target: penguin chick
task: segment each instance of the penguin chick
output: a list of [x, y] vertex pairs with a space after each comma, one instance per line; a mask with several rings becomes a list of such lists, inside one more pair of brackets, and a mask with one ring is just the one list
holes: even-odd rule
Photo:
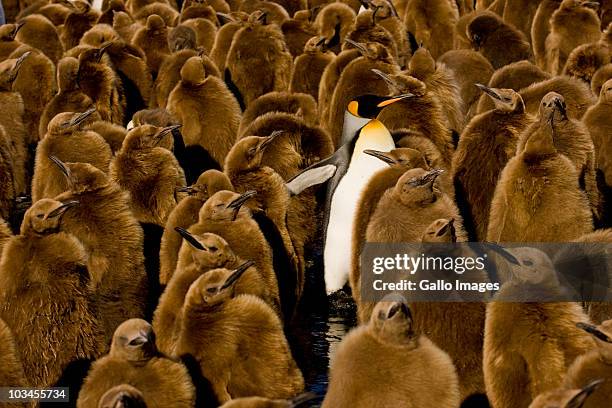
[[[76, 360], [93, 360], [101, 353], [103, 348], [98, 330], [96, 314], [90, 301], [89, 274], [86, 266], [87, 256], [82, 244], [73, 235], [59, 231], [64, 213], [76, 205], [77, 201], [62, 202], [45, 198], [36, 202], [25, 214], [19, 235], [12, 237], [5, 247], [0, 268], [0, 280], [3, 290], [0, 296], [1, 315], [15, 336], [15, 342], [24, 371], [27, 385], [38, 387], [50, 387], [58, 381], [69, 364]], [[37, 310], [35, 314], [30, 311]]]
[[[393, 406], [397, 404], [407, 407], [457, 407], [460, 403], [456, 370], [449, 356], [428, 339], [425, 335], [419, 335], [414, 331], [412, 314], [406, 303], [381, 301], [377, 304], [370, 321], [352, 330], [341, 342], [330, 367], [330, 384], [322, 407], [346, 408], [351, 407]], [[385, 372], [385, 377], [373, 374]], [[406, 376], [406, 370], [413, 374]]]
[[64, 50], [69, 50], [78, 45], [83, 34], [93, 27], [100, 16], [100, 12], [94, 9], [87, 1], [77, 0], [72, 3], [71, 12], [65, 19], [60, 35]]
[[314, 22], [316, 15], [317, 9], [314, 8], [309, 10], [301, 10], [295, 13], [292, 18], [282, 23], [281, 29], [285, 38], [288, 49], [294, 58], [298, 57], [302, 54], [309, 39], [318, 34], [318, 30]]
[[110, 389], [101, 397], [98, 404], [97, 408], [147, 408], [144, 396], [139, 390], [128, 384], [121, 384]]
[[406, 34], [408, 31], [403, 21], [392, 2], [388, 0], [370, 0], [370, 4], [369, 8], [373, 10], [372, 19], [378, 25], [387, 30], [392, 36], [397, 47], [397, 57], [398, 65], [403, 68], [406, 67], [411, 55], [411, 51], [409, 42], [409, 38]]
[[601, 89], [603, 85], [607, 80], [612, 78], [612, 63], [603, 66], [596, 71], [591, 80], [591, 88], [594, 95], [600, 95]]
[[328, 49], [337, 54], [338, 54], [348, 34], [351, 30], [356, 16], [355, 11], [346, 4], [339, 2], [334, 2], [325, 5], [317, 14], [314, 23], [318, 30], [318, 34], [325, 39], [325, 44]]
[[[557, 150], [554, 143], [554, 128], [548, 119], [536, 122], [540, 126], [532, 131], [522, 150], [517, 149], [517, 155], [510, 159], [501, 174], [492, 199], [487, 237], [488, 242], [550, 242], [569, 241], [591, 231], [593, 223], [588, 200], [580, 189], [576, 167], [568, 158]], [[563, 211], [559, 211], [561, 205]]]
[[603, 380], [599, 379], [588, 383], [583, 389], [575, 389], [561, 388], [551, 391], [546, 392], [538, 396], [534, 400], [529, 406], [529, 408], [554, 408], [591, 407], [596, 407], [600, 405], [591, 405], [591, 402], [596, 398], [590, 396], [600, 388]]
[[28, 45], [39, 50], [49, 58], [55, 66], [62, 56], [64, 49], [55, 26], [45, 16], [34, 14], [19, 20], [23, 25], [16, 35], [15, 39], [20, 42]]
[[611, 61], [609, 48], [606, 42], [599, 41], [595, 43], [590, 43], [581, 45], [572, 50], [568, 57], [561, 74], [581, 79], [589, 84], [597, 70]]
[[135, 35], [139, 30], [143, 28], [142, 24], [135, 22], [131, 16], [126, 12], [120, 11], [113, 13], [113, 21], [112, 26], [115, 31], [126, 41], [131, 42]]
[[612, 129], [612, 124], [609, 119], [612, 112], [612, 78], [603, 84], [599, 97], [598, 103], [588, 109], [583, 118], [583, 122], [587, 129], [592, 139], [596, 155], [595, 159], [598, 185], [601, 192], [604, 206], [603, 222], [607, 224], [612, 220], [612, 155], [607, 151], [609, 144], [609, 136]]
[[138, 317], [144, 315], [145, 298], [147, 294], [147, 284], [143, 256], [143, 232], [131, 212], [127, 194], [108, 178], [106, 174], [89, 164], [81, 163], [63, 163], [56, 158], [56, 163], [68, 181], [69, 190], [55, 198], [63, 201], [78, 200], [80, 204], [65, 215], [62, 220], [62, 230], [74, 235], [83, 245], [88, 254], [87, 265], [91, 279], [89, 284], [95, 291], [99, 309], [98, 314], [104, 331], [102, 336], [105, 347], [109, 345], [114, 331], [119, 324], [130, 317]]
[[455, 79], [452, 71], [447, 68], [444, 64], [436, 63], [427, 49], [420, 47], [414, 54], [409, 63], [408, 70], [409, 75], [423, 82], [426, 86], [438, 99], [442, 108], [444, 117], [446, 118], [447, 128], [458, 134], [462, 131], [464, 126], [463, 105], [459, 91], [459, 86]]
[[0, 124], [6, 133], [6, 139], [9, 149], [6, 153], [9, 154], [10, 159], [13, 163], [13, 185], [15, 194], [20, 195], [26, 193], [29, 175], [28, 153], [26, 150], [26, 138], [24, 119], [24, 102], [20, 93], [13, 90], [13, 85], [22, 66], [25, 59], [29, 57], [30, 53], [25, 53], [17, 59], [11, 59], [3, 61], [0, 65], [0, 108], [4, 114], [0, 118]]
[[142, 319], [131, 319], [122, 323], [116, 330], [114, 334], [109, 354], [94, 362], [82, 387], [77, 400], [77, 408], [97, 407], [106, 393], [115, 387], [124, 384], [130, 384], [142, 393], [146, 406], [173, 407], [189, 408], [195, 405], [195, 390], [186, 367], [182, 364], [160, 354], [157, 349], [155, 342], [155, 334], [150, 324]]
[[133, 16], [136, 20], [146, 25], [147, 20], [150, 16], [155, 15], [159, 16], [163, 19], [166, 26], [174, 26], [177, 22], [179, 18], [179, 12], [175, 8], [168, 4], [159, 2], [155, 2], [150, 4], [149, 4], [135, 12]]
[[601, 201], [596, 181], [595, 164], [595, 151], [593, 142], [587, 128], [579, 121], [571, 119], [567, 116], [564, 97], [552, 91], [544, 96], [540, 105], [539, 119], [540, 123], [531, 126], [520, 139], [517, 147], [518, 151], [522, 151], [525, 144], [533, 130], [538, 128], [545, 120], [549, 120], [554, 132], [553, 142], [558, 152], [569, 158], [574, 164], [578, 175], [580, 188], [585, 191], [595, 218], [599, 219], [601, 215]]
[[436, 59], [449, 50], [453, 49], [453, 35], [452, 37], [453, 28], [457, 22], [459, 17], [457, 11], [448, 0], [437, 0], [433, 1], [419, 0], [411, 0], [408, 5], [403, 20], [406, 26], [408, 33], [412, 35], [415, 43], [421, 44], [431, 52], [432, 56]]
[[599, 326], [581, 322], [577, 323], [577, 327], [589, 333], [593, 338], [596, 344], [595, 349], [591, 350], [575, 359], [571, 366], [568, 368], [564, 383], [564, 387], [568, 389], [578, 389], [586, 387], [595, 379], [599, 379], [603, 380], [592, 393], [584, 405], [584, 408], [594, 408], [600, 406], [605, 406], [607, 400], [612, 390], [612, 370], [610, 366], [612, 363], [612, 320], [603, 321]]
[[162, 63], [164, 58], [171, 53], [168, 47], [168, 30], [164, 21], [160, 16], [153, 14], [147, 18], [145, 26], [136, 32], [132, 40], [132, 44], [140, 48], [145, 53], [145, 60], [154, 77], [156, 76]]
[[94, 101], [97, 110], [103, 120], [122, 125], [124, 120], [125, 101], [122, 100], [123, 92], [120, 86], [119, 78], [103, 57], [106, 50], [113, 44], [108, 42], [99, 48], [93, 48], [84, 50], [78, 57], [79, 65], [77, 76], [80, 89]]
[[124, 127], [108, 122], [100, 120], [97, 120], [92, 122], [85, 125], [85, 129], [93, 131], [97, 133], [107, 142], [110, 147], [113, 154], [114, 155], [119, 151], [121, 147], [127, 133], [126, 129]]
[[546, 70], [556, 76], [561, 73], [571, 52], [579, 45], [598, 41], [601, 35], [599, 18], [594, 10], [589, 7], [592, 3], [588, 1], [580, 0], [563, 0], [560, 6], [552, 15], [550, 22], [550, 33], [547, 37], [545, 42], [546, 50]]
[[[238, 279], [247, 269], [243, 267], [234, 270], [218, 269], [207, 273], [196, 280], [189, 288], [181, 314], [180, 332], [176, 350], [178, 355], [190, 354], [199, 362], [203, 376], [208, 379], [218, 400], [222, 403], [234, 398], [258, 395], [269, 398], [289, 398], [303, 391], [304, 387], [304, 380], [293, 358], [282, 328], [282, 323], [274, 312], [263, 300], [251, 295], [234, 295], [234, 286]], [[246, 360], [241, 357], [246, 353], [253, 358]], [[217, 333], [212, 338], [209, 333]], [[236, 373], [245, 373], [246, 377]]]
[[[587, 323], [588, 319], [578, 303], [545, 302], [547, 298], [554, 300], [562, 289], [552, 263], [545, 253], [535, 248], [513, 248], [510, 252], [510, 277], [496, 294], [497, 301], [488, 303], [485, 326], [483, 360], [486, 391], [492, 406], [503, 408], [526, 406], [539, 394], [560, 387], [567, 369], [575, 358], [593, 348], [593, 342], [589, 335], [574, 326], [576, 322]], [[514, 299], [523, 294], [535, 291], [545, 303], [524, 302], [520, 304], [503, 300], [505, 296], [512, 295]]]
[[255, 0], [253, 1], [243, 2], [240, 7], [240, 11], [251, 14], [255, 12], [260, 12], [264, 14], [263, 21], [267, 24], [272, 24], [281, 27], [284, 22], [289, 20], [290, 17], [286, 10], [280, 5], [273, 1], [259, 0]]
[[186, 147], [197, 146], [209, 153], [220, 166], [225, 160], [226, 156], [236, 139], [240, 120], [240, 108], [236, 100], [226, 86], [218, 77], [207, 75], [203, 61], [200, 57], [192, 57], [185, 62], [180, 72], [181, 79], [168, 98], [167, 110], [183, 125], [182, 132]]
[[22, 27], [23, 29], [23, 24], [10, 24], [4, 24], [0, 26], [0, 60], [4, 60], [8, 58], [10, 54], [11, 54], [23, 44], [15, 39], [18, 32]]
[[163, 294], [154, 315], [153, 325], [160, 334], [158, 343], [161, 350], [174, 354], [178, 333], [175, 329], [180, 326], [180, 312], [183, 307], [185, 298], [190, 286], [202, 275], [218, 273], [219, 268], [233, 269], [242, 267], [247, 269], [241, 276], [235, 286], [235, 295], [248, 294], [259, 297], [272, 307], [278, 304], [278, 299], [271, 298], [270, 293], [257, 269], [251, 266], [255, 263], [251, 261], [245, 262], [237, 257], [224, 239], [215, 234], [206, 233], [195, 237], [185, 230], [178, 227], [177, 232], [181, 234], [189, 245], [189, 249], [191, 253], [191, 261], [187, 266], [178, 268]]
[[124, 0], [112, 0], [104, 2], [101, 10], [101, 14], [97, 21], [97, 24], [106, 24], [112, 26], [114, 18], [114, 15], [118, 12], [127, 12]]
[[82, 130], [83, 122], [96, 111], [91, 109], [81, 113], [66, 112], [56, 115], [49, 123], [47, 133], [36, 149], [36, 154], [32, 184], [32, 197], [34, 202], [42, 198], [52, 198], [68, 189], [68, 182], [49, 156], [54, 156], [65, 162], [82, 162], [89, 163], [104, 172], [108, 171], [112, 155], [110, 148], [101, 136], [92, 131]]
[[362, 13], [358, 14], [352, 27], [352, 30], [347, 34], [343, 47], [347, 47], [346, 39], [361, 43], [376, 42], [387, 48], [387, 49], [393, 60], [397, 62], [399, 66], [405, 66], [405, 57], [400, 61], [398, 58], [398, 47], [394, 38], [389, 31], [377, 23], [377, 14], [370, 10], [367, 10]]
[[227, 56], [235, 35], [241, 28], [245, 26], [249, 16], [245, 13], [239, 12], [233, 12], [228, 16], [230, 21], [222, 26], [218, 31], [215, 37], [215, 41], [210, 53], [211, 58], [220, 72], [225, 72]]
[[247, 106], [258, 97], [268, 92], [275, 91], [288, 91], [293, 63], [293, 59], [287, 48], [282, 32], [276, 25], [264, 25], [255, 17], [262, 14], [256, 12], [250, 16], [254, 21], [249, 22], [245, 27], [236, 32], [227, 55], [225, 79], [235, 85], [244, 106]]
[[199, 211], [203, 204], [213, 195], [219, 191], [226, 190], [233, 191], [233, 186], [228, 177], [223, 173], [217, 170], [209, 170], [202, 173], [194, 184], [184, 189], [188, 196], [182, 199], [170, 214], [166, 223], [161, 242], [160, 253], [160, 283], [164, 285], [168, 283], [173, 274], [177, 264], [178, 255], [182, 242], [182, 238], [175, 230], [176, 226], [186, 229], [198, 222]]
[[197, 40], [195, 31], [190, 27], [186, 25], [182, 24], [171, 29], [168, 34], [168, 46], [171, 53], [173, 53], [185, 49], [197, 49], [196, 40]]
[[483, 54], [491, 63], [494, 68], [498, 69], [510, 63], [531, 58], [531, 54], [530, 45], [525, 35], [513, 26], [505, 22], [498, 16], [492, 13], [485, 13], [474, 18], [467, 26], [467, 36], [471, 43], [473, 49]]
[[260, 121], [263, 116], [271, 112], [280, 113], [282, 112], [291, 114], [296, 117], [302, 118], [308, 125], [314, 126], [318, 124], [317, 109], [317, 104], [315, 99], [305, 94], [291, 91], [289, 92], [271, 92], [263, 95], [258, 98], [243, 112], [238, 134], [240, 138], [247, 135], [258, 135], [261, 133], [253, 133], [254, 122]]
[[84, 112], [91, 108], [94, 104], [93, 100], [79, 88], [78, 78], [79, 64], [77, 58], [67, 57], [58, 61], [57, 68], [57, 76], [58, 92], [46, 105], [40, 119], [39, 130], [39, 134], [41, 139], [45, 136], [50, 121], [57, 115], [64, 112]]
[[[1, 347], [0, 368], [0, 382], [6, 386], [15, 387], [24, 387], [26, 383], [25, 377], [22, 364], [20, 360], [14, 337], [8, 325], [0, 318], [0, 337], [2, 346]], [[8, 405], [8, 407], [14, 406], [16, 407], [21, 406], [20, 404]]]
[[318, 98], [320, 81], [324, 71], [328, 64], [334, 59], [334, 55], [331, 51], [327, 51], [323, 43], [324, 39], [321, 37], [312, 37], [306, 43], [304, 47], [304, 52], [295, 59], [289, 89], [290, 93], [303, 93], [311, 95], [315, 100]]
[[398, 180], [394, 188], [386, 191], [381, 197], [371, 217], [366, 230], [366, 242], [420, 242], [422, 234], [432, 221], [441, 218], [454, 218], [459, 240], [465, 240], [465, 234], [461, 225], [461, 218], [455, 205], [449, 197], [438, 189], [435, 184], [437, 177], [443, 172], [439, 170], [428, 171], [418, 168], [406, 171]]
[[408, 123], [410, 129], [421, 133], [432, 141], [442, 154], [445, 160], [445, 167], [449, 168], [454, 148], [450, 129], [446, 127], [441, 104], [435, 95], [429, 91], [423, 82], [413, 77], [402, 74], [389, 75], [382, 72], [375, 72], [379, 78], [379, 81], [387, 85], [387, 94], [394, 96], [410, 94], [414, 96], [405, 98], [383, 109], [377, 117], [390, 130], [405, 128]]
[[477, 103], [480, 97], [481, 93], [474, 85], [474, 83], [488, 84], [494, 71], [489, 61], [481, 54], [472, 50], [451, 50], [442, 55], [438, 61], [452, 71], [454, 77], [459, 89], [460, 101], [463, 101], [463, 112], [465, 119], [465, 124], [469, 123], [470, 119], [476, 114]]
[[[461, 135], [456, 153], [453, 157], [452, 169], [457, 201], [463, 216], [466, 229], [472, 240], [485, 240], [487, 232], [491, 202], [499, 176], [509, 159], [515, 155], [519, 136], [536, 120], [526, 113], [524, 103], [520, 95], [512, 89], [503, 89], [489, 88], [483, 85], [477, 84], [478, 88], [494, 101], [495, 108], [473, 118]], [[476, 167], [479, 171], [475, 172]]]
[[131, 207], [135, 217], [141, 222], [164, 226], [170, 213], [174, 208], [179, 200], [176, 190], [186, 187], [186, 183], [184, 173], [173, 154], [166, 148], [161, 147], [172, 131], [181, 125], [176, 125], [163, 128], [159, 128], [151, 125], [143, 125], [129, 131], [124, 141], [121, 149], [110, 164], [109, 175], [121, 187], [131, 195]]

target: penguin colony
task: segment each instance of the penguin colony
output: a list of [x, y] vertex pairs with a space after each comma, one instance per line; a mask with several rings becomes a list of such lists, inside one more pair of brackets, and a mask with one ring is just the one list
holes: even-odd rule
[[[361, 299], [360, 255], [365, 242], [612, 242], [612, 7], [609, 1], [567, 0], [340, 0], [102, 0], [3, 2], [7, 23], [0, 28], [0, 387], [70, 387], [70, 405], [82, 408], [157, 407], [302, 407], [318, 404], [328, 408], [383, 407], [603, 408], [612, 406], [612, 305], [553, 302], [560, 290], [550, 255], [536, 250], [494, 248], [505, 263], [503, 286], [492, 303], [418, 303], [392, 298], [374, 304]], [[346, 335], [331, 357], [326, 395], [309, 394], [292, 341], [292, 327], [318, 298], [340, 299], [348, 292], [357, 307], [358, 326]], [[536, 288], [543, 278], [550, 282], [547, 303], [506, 303], [503, 297]]]

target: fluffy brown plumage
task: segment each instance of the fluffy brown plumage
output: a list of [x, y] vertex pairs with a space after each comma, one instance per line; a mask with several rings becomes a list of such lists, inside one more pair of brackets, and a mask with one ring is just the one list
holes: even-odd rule
[[310, 38], [318, 34], [317, 26], [313, 23], [316, 16], [316, 12], [315, 8], [310, 10], [301, 10], [295, 13], [291, 19], [284, 22], [281, 27], [288, 48], [293, 57], [296, 58], [302, 54], [305, 46]]
[[559, 7], [561, 2], [558, 0], [542, 0], [539, 4], [533, 19], [531, 30], [531, 40], [535, 63], [542, 69], [546, 69], [546, 40], [551, 30], [550, 21], [553, 14]]
[[[15, 387], [22, 387], [26, 385], [26, 382], [23, 368], [12, 332], [8, 325], [0, 318], [0, 335], [2, 351], [0, 359], [0, 382], [6, 386]], [[13, 404], [7, 403], [7, 407], [18, 407], [22, 405], [18, 403]]]
[[310, 95], [317, 100], [319, 93], [319, 85], [324, 71], [327, 66], [334, 58], [334, 54], [326, 50], [321, 42], [321, 37], [312, 37], [306, 43], [304, 47], [304, 52], [295, 59], [293, 69], [289, 91], [293, 93], [305, 93]]
[[346, 4], [339, 2], [333, 2], [323, 6], [317, 15], [314, 23], [318, 30], [318, 34], [325, 38], [325, 45], [335, 53], [339, 52], [346, 37], [351, 30], [356, 16], [355, 11]]
[[407, 5], [405, 14], [403, 17], [408, 32], [411, 33], [418, 44], [422, 43], [431, 53], [435, 59], [453, 48], [453, 28], [459, 17], [456, 8], [447, 0], [437, 0], [433, 1], [421, 0], [410, 0]]
[[41, 15], [34, 14], [24, 18], [19, 22], [23, 25], [16, 35], [16, 40], [28, 45], [39, 50], [44, 53], [55, 65], [63, 55], [64, 50], [55, 26], [46, 18]]
[[168, 32], [165, 21], [160, 16], [153, 14], [147, 18], [145, 26], [136, 32], [131, 43], [138, 47], [144, 52], [147, 65], [155, 77], [164, 59], [170, 53], [167, 40]]

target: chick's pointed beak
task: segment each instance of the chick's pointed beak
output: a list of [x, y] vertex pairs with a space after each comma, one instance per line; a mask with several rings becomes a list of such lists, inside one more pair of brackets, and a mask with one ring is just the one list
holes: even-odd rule
[[159, 130], [155, 136], [155, 140], [156, 140], [158, 144], [165, 136], [182, 127], [181, 123], [176, 125], [174, 125], [162, 128], [163, 129]]
[[284, 133], [284, 131], [278, 130], [280, 131], [275, 131], [270, 134], [269, 136], [265, 137], [263, 141], [259, 143], [258, 150], [265, 150], [265, 148], [271, 144], [277, 137]]
[[184, 228], [180, 227], [175, 227], [175, 231], [181, 235], [190, 245], [199, 250], [207, 251], [206, 250], [206, 248], [188, 231]]
[[499, 245], [495, 243], [489, 242], [483, 242], [482, 244], [488, 249], [502, 256], [505, 260], [514, 265], [521, 265], [518, 259], [506, 249]]
[[15, 38], [17, 34], [21, 29], [26, 24], [25, 21], [22, 21], [15, 24], [15, 28], [12, 34], [12, 38], [14, 39]]
[[601, 331], [594, 325], [586, 323], [580, 322], [576, 324], [576, 327], [587, 332], [595, 337], [600, 340], [608, 343], [612, 343], [612, 338], [611, 338]]
[[369, 52], [366, 46], [363, 44], [347, 38], [346, 40], [345, 38], [345, 42], [353, 46], [354, 47], [358, 50], [364, 55], [368, 55], [370, 53]]
[[244, 205], [246, 201], [253, 197], [257, 194], [257, 192], [253, 190], [249, 190], [238, 197], [227, 205], [227, 208], [233, 209], [237, 211]]
[[84, 121], [95, 112], [96, 112], [96, 108], [92, 108], [82, 113], [75, 115], [68, 123], [67, 128], [71, 128], [76, 126], [83, 122]]
[[501, 96], [494, 90], [482, 84], [476, 82], [475, 86], [488, 96], [496, 100], [502, 100]]
[[60, 216], [62, 216], [65, 212], [71, 208], [76, 206], [79, 205], [79, 201], [75, 200], [71, 200], [64, 203], [49, 213], [46, 217], [47, 218], [54, 218]]
[[248, 268], [254, 265], [254, 261], [249, 260], [244, 263], [234, 270], [232, 274], [228, 277], [224, 284], [222, 285], [221, 290], [226, 289], [232, 286], [243, 274]]
[[390, 165], [392, 165], [396, 163], [395, 159], [394, 159], [386, 152], [376, 151], [378, 150], [366, 149], [368, 150], [364, 150], [364, 153], [376, 158]]
[[56, 157], [52, 155], [48, 157], [59, 169], [63, 174], [69, 182], [71, 179], [71, 174], [70, 170], [61, 160]]

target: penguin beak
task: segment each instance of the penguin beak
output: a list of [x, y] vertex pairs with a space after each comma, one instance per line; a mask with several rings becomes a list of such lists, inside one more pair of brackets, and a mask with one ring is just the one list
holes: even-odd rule
[[106, 51], [112, 44], [110, 41], [105, 43], [98, 49], [98, 57], [97, 59], [99, 62]]
[[372, 72], [377, 75], [382, 79], [390, 86], [397, 88], [397, 84], [388, 74], [381, 71], [377, 69], [371, 69]]
[[22, 66], [24, 61], [30, 56], [32, 52], [31, 51], [27, 51], [18, 58], [15, 62], [15, 64], [12, 69], [10, 73], [10, 78], [8, 79], [12, 82], [15, 80]]
[[181, 128], [183, 126], [180, 124], [176, 125], [174, 125], [162, 128], [155, 136], [156, 142], [158, 143], [168, 134], [172, 132], [177, 129]]
[[23, 21], [15, 24], [15, 28], [12, 34], [11, 33], [11, 38], [14, 39], [19, 31], [26, 23]]
[[397, 96], [391, 97], [386, 98], [386, 99], [378, 104], [377, 107], [382, 108], [403, 100], [415, 97], [415, 95], [411, 93], [406, 93]]
[[579, 408], [583, 406], [586, 400], [605, 380], [603, 379], [597, 379], [588, 384], [584, 387], [569, 401], [564, 406], [574, 408]]
[[260, 15], [257, 19], [257, 21], [261, 22], [262, 24], [266, 24], [266, 20], [267, 16], [268, 13], [264, 11]]
[[218, 19], [221, 24], [222, 25], [226, 25], [224, 24], [230, 23], [235, 21], [229, 14], [218, 12], [216, 12], [217, 19]]
[[423, 176], [421, 181], [423, 185], [427, 184], [432, 183], [445, 171], [441, 169], [433, 169], [427, 173]]
[[368, 150], [364, 150], [364, 153], [374, 157], [390, 165], [396, 164], [396, 161], [385, 152], [383, 152], [375, 150], [367, 149]]
[[580, 4], [584, 7], [585, 7], [597, 10], [599, 9], [600, 3], [595, 1], [584, 1]]
[[56, 157], [52, 155], [48, 157], [52, 162], [56, 164], [60, 170], [64, 175], [69, 182], [71, 179], [71, 174], [70, 170], [61, 160]]
[[456, 241], [456, 230], [454, 225], [455, 219], [451, 218], [444, 226], [437, 231], [436, 236], [439, 237], [443, 236], [447, 233], [449, 233], [451, 237], [451, 240], [454, 244]]
[[580, 322], [576, 324], [576, 327], [585, 331], [600, 340], [608, 343], [612, 343], [612, 338], [611, 338], [601, 331], [594, 325], [586, 323]]
[[251, 190], [244, 193], [227, 205], [227, 208], [229, 208], [233, 209], [237, 212], [244, 204], [245, 202], [257, 194], [257, 192], [253, 190]]
[[222, 284], [221, 290], [227, 289], [228, 288], [232, 286], [242, 275], [248, 268], [254, 265], [254, 263], [252, 260], [248, 260], [237, 268], [233, 272], [227, 279], [223, 285]]
[[184, 187], [178, 188], [176, 190], [177, 192], [186, 193], [189, 195], [196, 195], [194, 194], [198, 191], [192, 186], [186, 186], [188, 187]]
[[359, 43], [347, 38], [346, 40], [345, 38], [345, 42], [351, 45], [355, 48], [363, 55], [369, 55], [369, 51], [365, 45], [361, 43]]
[[175, 227], [175, 231], [179, 233], [191, 246], [199, 250], [207, 251], [205, 250], [207, 250], [190, 232], [185, 229], [181, 227]]
[[477, 83], [474, 85], [487, 95], [493, 99], [498, 100], [502, 100], [501, 96], [491, 88], [488, 87], [482, 84]]
[[54, 218], [60, 216], [61, 216], [69, 209], [75, 206], [79, 205], [79, 201], [75, 200], [71, 200], [64, 203], [49, 213], [45, 218], [45, 219]]
[[315, 44], [320, 50], [325, 51], [326, 49], [326, 39], [325, 37], [321, 37], [317, 43]]
[[259, 144], [258, 149], [260, 151], [264, 150], [269, 144], [273, 142], [273, 140], [283, 133], [285, 132], [281, 130], [272, 132], [269, 136], [268, 136]]
[[70, 128], [74, 127], [78, 125], [84, 121], [95, 112], [96, 112], [96, 108], [92, 108], [84, 112], [74, 116], [73, 117], [65, 126], [65, 128]]
[[497, 244], [490, 242], [483, 242], [482, 244], [488, 249], [498, 254], [508, 261], [510, 263], [516, 265], [520, 265], [520, 263], [518, 259], [507, 250], [501, 246]]
[[411, 317], [411, 313], [409, 307], [404, 303], [400, 302], [396, 302], [388, 310], [386, 319], [390, 319], [396, 315], [397, 313], [401, 311], [406, 317]]
[[555, 98], [554, 101], [555, 109], [561, 113], [562, 117], [564, 120], [567, 119], [567, 114], [566, 107], [562, 100], [558, 98]]

